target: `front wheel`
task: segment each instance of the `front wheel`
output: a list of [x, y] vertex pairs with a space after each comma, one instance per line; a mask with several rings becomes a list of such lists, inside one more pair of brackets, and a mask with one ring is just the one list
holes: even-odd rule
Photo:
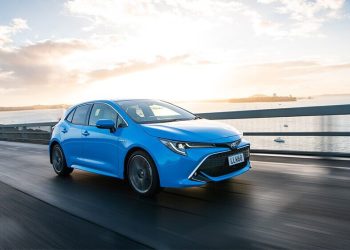
[[127, 170], [127, 175], [129, 183], [132, 189], [141, 195], [149, 197], [155, 195], [159, 190], [159, 179], [157, 170], [154, 163], [152, 159], [148, 154], [143, 151], [135, 151], [130, 157], [128, 161]]
[[53, 148], [51, 154], [52, 160], [52, 164], [53, 168], [57, 175], [62, 176], [67, 176], [74, 170], [73, 168], [69, 168], [66, 163], [65, 157], [61, 148], [57, 143]]

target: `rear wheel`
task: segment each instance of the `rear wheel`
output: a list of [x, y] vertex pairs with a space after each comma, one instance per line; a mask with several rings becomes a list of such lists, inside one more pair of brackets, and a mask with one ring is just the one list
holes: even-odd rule
[[68, 176], [74, 169], [67, 166], [65, 157], [61, 148], [58, 144], [56, 144], [51, 151], [52, 163], [53, 168], [57, 175], [62, 176]]
[[127, 175], [129, 183], [132, 189], [140, 195], [149, 197], [155, 195], [159, 190], [159, 179], [157, 170], [155, 165], [152, 159], [146, 152], [142, 151], [135, 151], [130, 157], [128, 161], [127, 170]]

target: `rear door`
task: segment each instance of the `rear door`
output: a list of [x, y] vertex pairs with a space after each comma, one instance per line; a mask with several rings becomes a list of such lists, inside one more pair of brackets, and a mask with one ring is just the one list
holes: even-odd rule
[[87, 118], [92, 104], [84, 104], [77, 107], [69, 114], [64, 122], [60, 125], [61, 143], [67, 162], [68, 166], [77, 165], [81, 165], [82, 163], [81, 159], [82, 149], [81, 141], [82, 137], [82, 131], [83, 127], [87, 124]]

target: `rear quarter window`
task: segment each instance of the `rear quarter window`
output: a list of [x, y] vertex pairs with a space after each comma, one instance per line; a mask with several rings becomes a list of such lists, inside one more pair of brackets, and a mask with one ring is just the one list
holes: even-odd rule
[[65, 120], [71, 123], [72, 123], [72, 121], [75, 111], [75, 109], [73, 109], [67, 116]]

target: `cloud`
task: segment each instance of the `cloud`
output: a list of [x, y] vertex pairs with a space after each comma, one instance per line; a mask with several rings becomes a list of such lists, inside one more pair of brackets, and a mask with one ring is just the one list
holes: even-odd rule
[[256, 35], [260, 36], [261, 35], [267, 35], [272, 37], [276, 37], [280, 38], [281, 37], [285, 37], [288, 35], [286, 31], [281, 30], [282, 25], [281, 23], [275, 22], [274, 22], [263, 17], [261, 14], [254, 10], [248, 8], [242, 13], [249, 18], [251, 22]]
[[4, 79], [8, 79], [11, 78], [14, 72], [12, 71], [1, 71], [1, 67], [0, 70], [0, 80]]
[[4, 25], [0, 26], [0, 48], [3, 48], [8, 45], [12, 43], [12, 36], [17, 33], [24, 30], [29, 28], [27, 25], [27, 24], [26, 20], [19, 18], [14, 18], [9, 25]]
[[284, 61], [282, 62], [266, 63], [251, 65], [241, 66], [239, 70], [246, 71], [255, 71], [254, 77], [258, 78], [263, 74], [271, 76], [276, 76], [276, 81], [272, 82], [277, 82], [283, 78], [284, 80], [279, 82], [289, 79], [291, 80], [295, 77], [305, 76], [310, 74], [331, 73], [335, 71], [346, 70], [350, 70], [350, 63], [336, 64], [323, 64], [319, 62], [315, 61]]
[[346, 0], [318, 0], [314, 1], [294, 0], [257, 0], [262, 3], [269, 4], [276, 3], [278, 7], [275, 7], [275, 11], [282, 14], [289, 14], [290, 18], [295, 20], [302, 21], [311, 19], [316, 18], [328, 18], [330, 13], [334, 13], [342, 8]]
[[2, 88], [27, 87], [38, 85], [43, 86], [53, 84], [66, 84], [74, 82], [76, 76], [70, 72], [66, 72], [64, 68], [59, 63], [61, 58], [71, 53], [81, 50], [86, 50], [87, 46], [85, 42], [75, 39], [71, 40], [44, 41], [11, 50], [0, 49], [0, 85]]
[[[151, 69], [165, 65], [180, 63], [196, 63], [196, 59], [188, 55], [182, 55], [171, 57], [155, 56], [152, 60], [148, 60], [124, 58], [124, 61], [118, 60], [118, 54], [101, 62], [92, 60], [100, 51], [104, 56], [104, 50], [102, 52], [91, 43], [83, 40], [73, 39], [65, 39], [63, 40], [48, 40], [24, 46], [10, 51], [2, 49], [0, 49], [0, 86], [3, 90], [7, 88], [10, 89], [19, 88], [17, 89], [57, 86], [66, 86], [70, 88], [75, 86], [122, 75]], [[86, 58], [93, 58], [87, 63], [91, 66], [86, 67], [85, 62]]]
[[114, 68], [110, 69], [102, 69], [88, 72], [86, 76], [86, 80], [92, 81], [97, 80], [104, 80], [104, 79], [118, 76], [142, 71], [151, 69], [171, 64], [184, 62], [191, 57], [188, 55], [182, 55], [171, 58], [157, 57], [153, 62], [149, 63], [150, 62], [145, 62], [133, 61], [125, 63], [121, 63], [117, 64]]
[[[130, 0], [108, 1], [93, 1], [73, 0], [66, 2], [65, 7], [68, 12], [74, 16], [90, 20], [90, 26], [82, 28], [91, 34], [98, 33], [99, 36], [107, 36], [113, 34], [120, 39], [116, 42], [108, 42], [102, 45], [109, 48], [109, 55], [105, 55], [105, 58], [110, 58], [113, 54], [118, 55], [110, 59], [110, 64], [119, 63], [126, 63], [132, 61], [151, 61], [158, 56], [166, 58], [171, 58], [187, 54], [202, 56], [208, 52], [208, 45], [210, 50], [215, 49], [212, 47], [222, 47], [216, 42], [227, 38], [227, 33], [223, 31], [232, 28], [232, 23], [239, 23], [240, 18], [248, 19], [242, 12], [248, 7], [239, 1], [221, 1], [204, 0], [200, 1], [168, 0]], [[228, 35], [234, 36], [234, 31]], [[209, 38], [207, 34], [211, 34]], [[99, 53], [104, 49], [100, 49]]]
[[[242, 1], [234, 0], [229, 1], [223, 0], [203, 0], [199, 1], [187, 0], [124, 0], [114, 1], [110, 0], [104, 1], [92, 0], [94, 1], [75, 0], [71, 0], [65, 3], [66, 9], [72, 14], [79, 17], [85, 18], [92, 21], [92, 25], [83, 29], [90, 31], [101, 26], [105, 26], [117, 28], [121, 31], [127, 28], [134, 32], [140, 29], [144, 29], [152, 25], [169, 24], [169, 29], [171, 29], [171, 22], [178, 22], [183, 24], [182, 29], [188, 26], [192, 27], [194, 32], [197, 29], [203, 30], [204, 27], [208, 28], [217, 27], [217, 24], [237, 22], [242, 15], [248, 16], [253, 12], [258, 13]], [[197, 27], [193, 27], [192, 23], [197, 23]]]
[[190, 16], [198, 18], [203, 17], [213, 17], [218, 18], [218, 14], [227, 15], [240, 11], [245, 8], [245, 5], [239, 1], [225, 1], [219, 0], [215, 1], [211, 0], [192, 1], [184, 0], [120, 0], [116, 1], [110, 0], [102, 1], [94, 0], [87, 2], [83, 0], [69, 0], [65, 5], [68, 10], [72, 13], [87, 18], [94, 21], [98, 24], [103, 24], [107, 25], [111, 23], [118, 24], [137, 20], [137, 17], [148, 18], [154, 17], [159, 18], [165, 15], [182, 16]]
[[[188, 55], [181, 55], [172, 57], [156, 56], [152, 59], [147, 57], [148, 60], [125, 58], [121, 61], [118, 57], [118, 53], [109, 58], [107, 58], [105, 62], [103, 56], [105, 51], [101, 51], [94, 42], [76, 39], [62, 39], [60, 40], [46, 40], [16, 48], [10, 50], [0, 49], [0, 92], [2, 96], [0, 103], [20, 103], [22, 99], [25, 100], [29, 97], [36, 102], [52, 103], [69, 102], [74, 102], [78, 93], [87, 88], [93, 83], [98, 83], [104, 80], [134, 73], [151, 70], [163, 66], [183, 63], [186, 64], [196, 63], [197, 59]], [[101, 61], [97, 60], [93, 60], [98, 53], [102, 53]], [[110, 54], [112, 50], [108, 50]]]
[[290, 20], [290, 24], [284, 26], [288, 26], [288, 36], [296, 37], [299, 36], [321, 36], [320, 30], [324, 23], [330, 20], [342, 17], [341, 11], [344, 5], [345, 0], [317, 0], [313, 1], [295, 0], [258, 0], [259, 3], [270, 5], [274, 5], [274, 11], [279, 14], [284, 15], [288, 15]]
[[[187, 42], [195, 38], [190, 33], [185, 30], [191, 29], [194, 35], [199, 36], [199, 30], [209, 33], [223, 25], [231, 25], [235, 23], [249, 22], [252, 27], [255, 34], [259, 36], [264, 35], [279, 38], [299, 37], [308, 36], [320, 36], [320, 29], [325, 22], [332, 19], [341, 17], [340, 12], [344, 4], [345, 0], [319, 0], [315, 1], [293, 0], [258, 0], [258, 3], [273, 6], [273, 9], [277, 14], [289, 16], [289, 20], [279, 19], [273, 20], [267, 16], [264, 12], [255, 5], [245, 1], [205, 0], [198, 1], [180, 0], [139, 0], [99, 1], [69, 0], [65, 5], [67, 10], [73, 15], [85, 18], [91, 21], [91, 25], [83, 28], [86, 31], [92, 31], [102, 26], [117, 30], [121, 33], [126, 32], [135, 34], [141, 30], [150, 30], [150, 26], [155, 30], [159, 30], [157, 38], [170, 35], [175, 23], [179, 26], [181, 23], [181, 31], [175, 34], [182, 37], [187, 37]], [[159, 28], [166, 23], [169, 30]]]
[[45, 40], [15, 48], [7, 49], [0, 49], [0, 81], [1, 105], [12, 105], [15, 103], [27, 104], [29, 97], [32, 103], [55, 103], [66, 102], [68, 97], [78, 92], [79, 87], [78, 83], [81, 76], [80, 71], [67, 68], [61, 61], [66, 57], [78, 53], [87, 52], [91, 49], [90, 45], [85, 41], [77, 39], [61, 39], [59, 40]]

